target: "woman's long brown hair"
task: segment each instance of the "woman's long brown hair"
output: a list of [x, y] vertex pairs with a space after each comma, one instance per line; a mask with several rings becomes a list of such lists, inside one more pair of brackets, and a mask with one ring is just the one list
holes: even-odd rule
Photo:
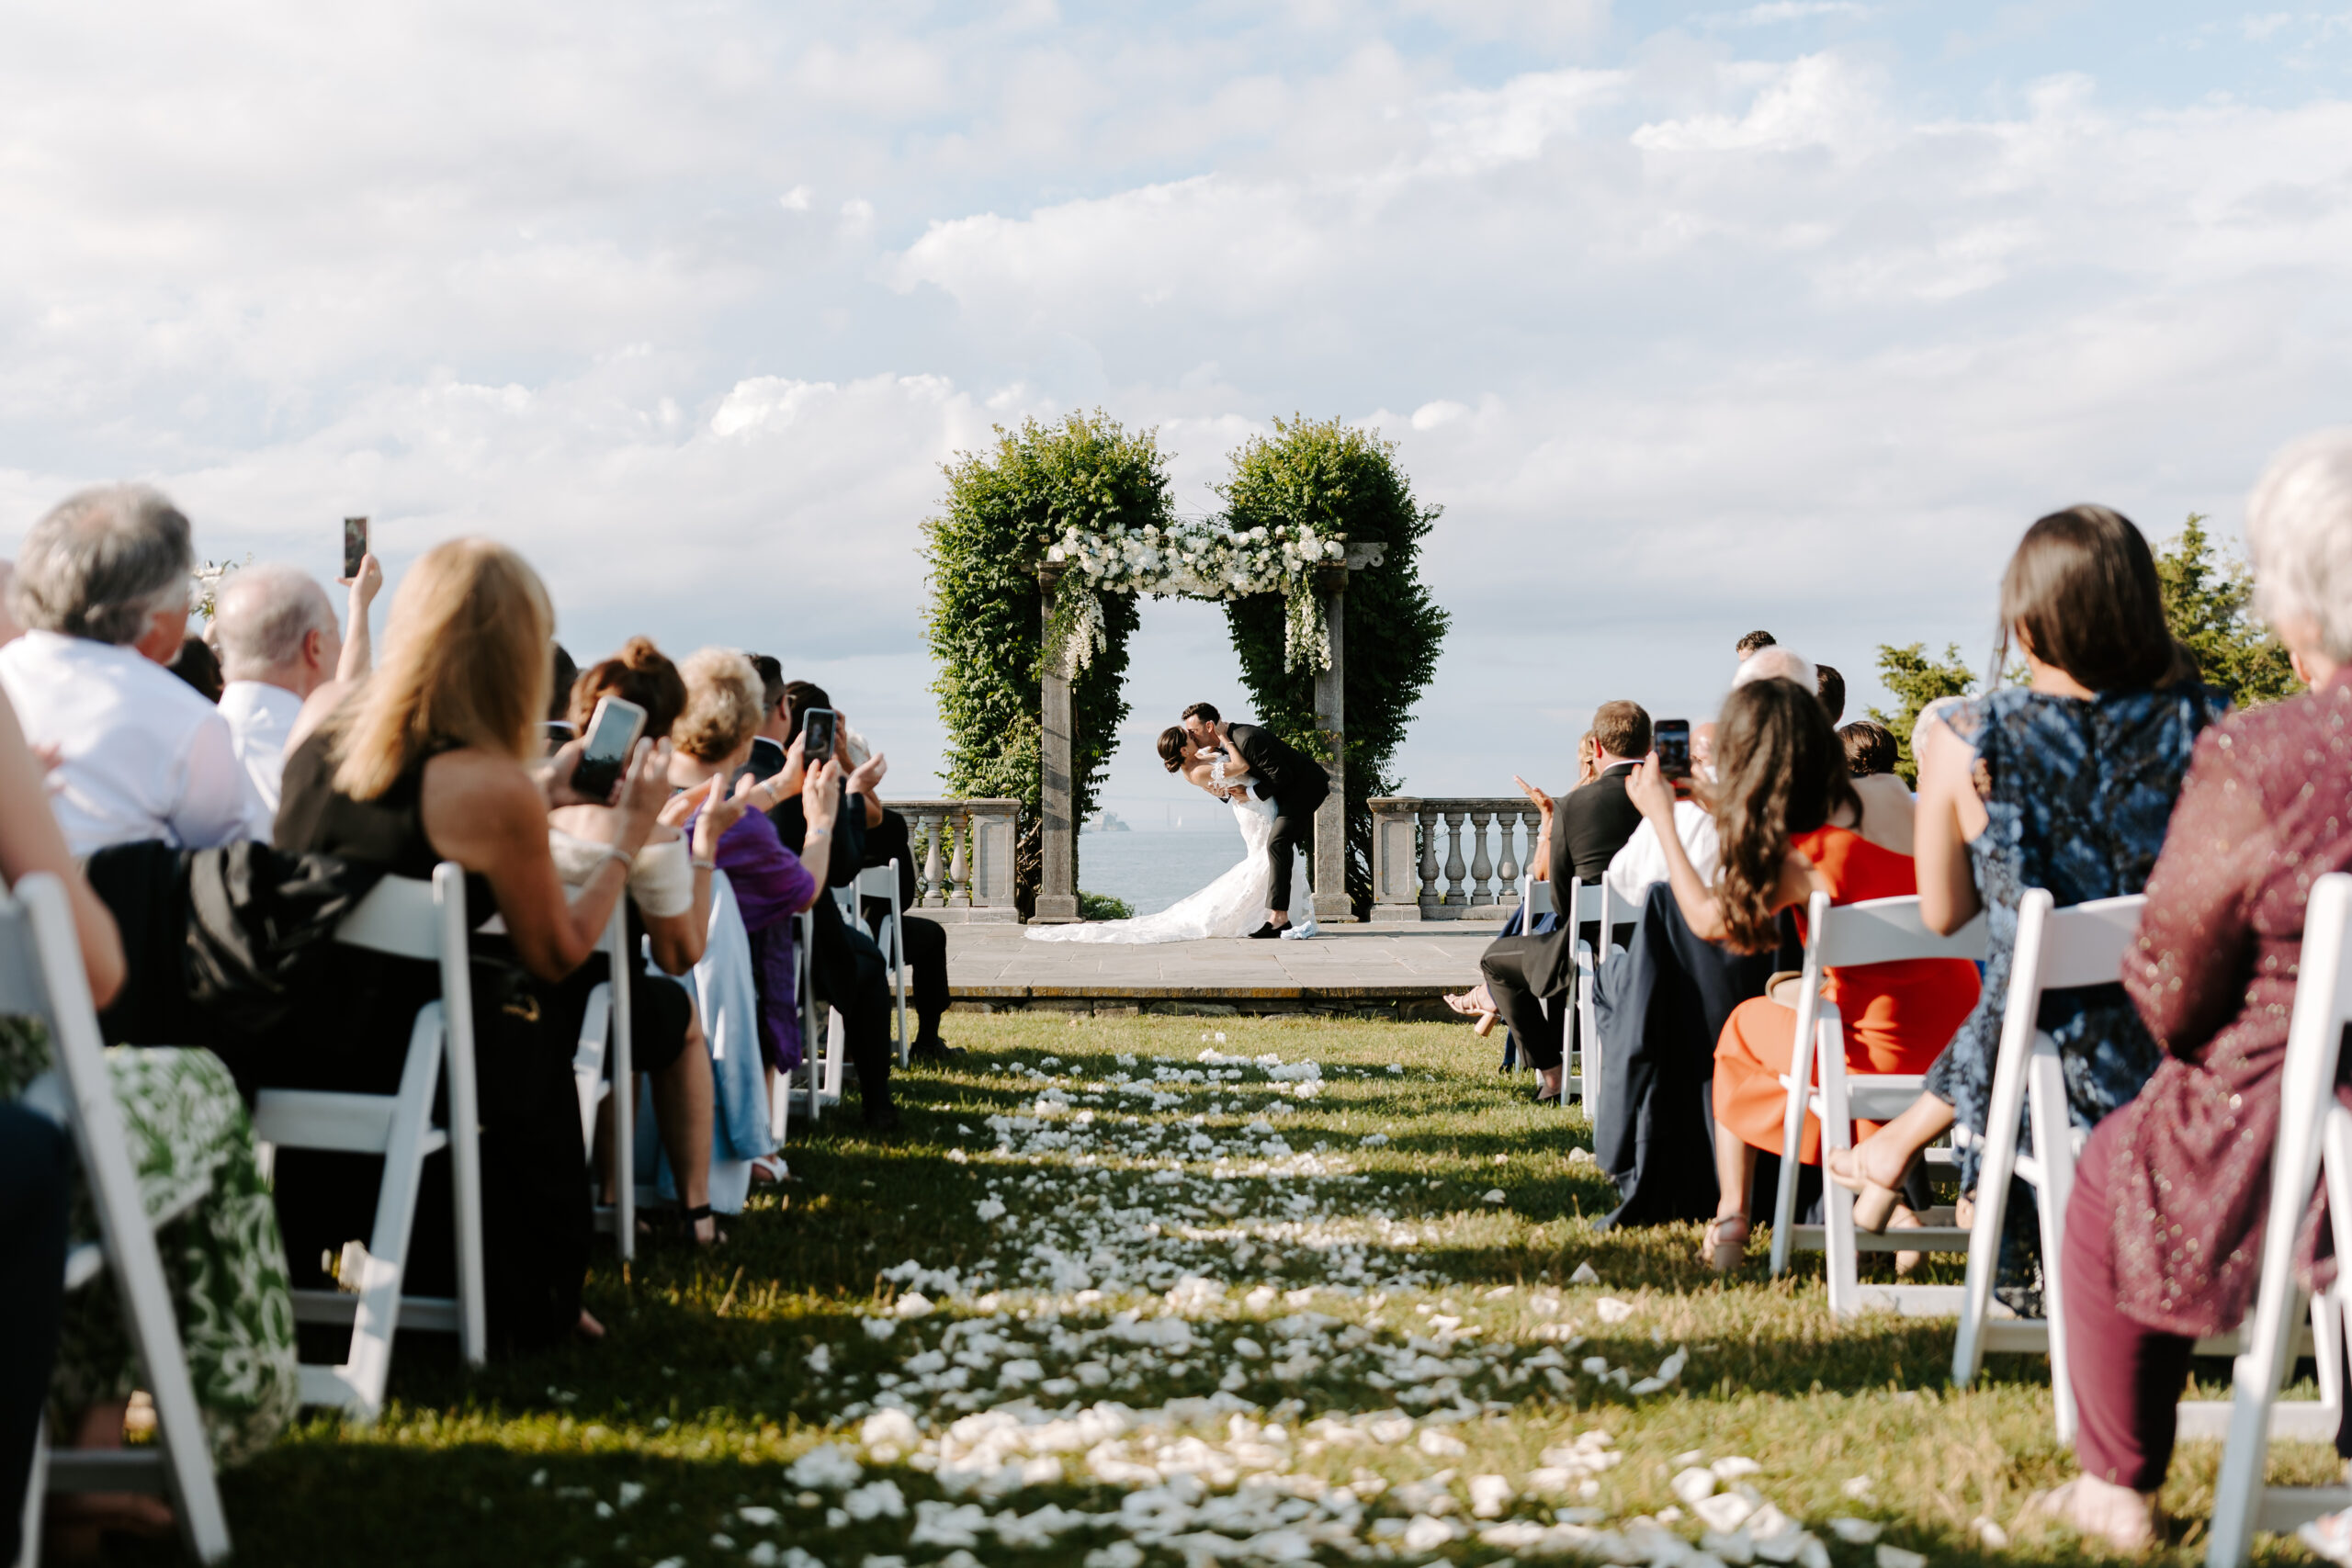
[[1849, 780], [1843, 747], [1815, 694], [1785, 679], [1769, 679], [1735, 688], [1721, 710], [1713, 754], [1717, 771], [1713, 807], [1722, 856], [1717, 895], [1728, 945], [1743, 953], [1768, 951], [1778, 942], [1776, 896], [1792, 838], [1828, 824], [1842, 809], [1859, 822], [1861, 806]]

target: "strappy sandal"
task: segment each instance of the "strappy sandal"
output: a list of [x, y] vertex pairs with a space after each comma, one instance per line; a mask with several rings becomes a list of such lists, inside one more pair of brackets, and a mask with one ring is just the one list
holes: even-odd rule
[[[724, 1245], [728, 1238], [726, 1233], [717, 1226], [711, 1206], [706, 1203], [682, 1211], [682, 1231], [684, 1237], [690, 1244], [704, 1249], [710, 1249]], [[706, 1243], [696, 1234], [697, 1225], [705, 1220], [712, 1221], [711, 1239]]]
[[[1708, 1220], [1700, 1257], [1718, 1273], [1733, 1272], [1744, 1266], [1746, 1250], [1752, 1228], [1747, 1215], [1719, 1215]], [[1729, 1239], [1725, 1234], [1736, 1228], [1736, 1240]]]
[[1892, 1186], [1880, 1184], [1860, 1171], [1860, 1152], [1858, 1148], [1832, 1152], [1825, 1160], [1824, 1168], [1831, 1179], [1856, 1194], [1853, 1205], [1853, 1222], [1858, 1230], [1872, 1234], [1884, 1234], [1897, 1208], [1904, 1201], [1903, 1188], [1913, 1168], [1920, 1163], [1923, 1151], [1914, 1151], [1900, 1179]]

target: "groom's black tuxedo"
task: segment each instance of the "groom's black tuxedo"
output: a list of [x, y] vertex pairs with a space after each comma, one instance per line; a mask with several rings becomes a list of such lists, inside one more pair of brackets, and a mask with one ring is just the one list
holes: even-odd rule
[[1277, 807], [1269, 845], [1272, 878], [1269, 908], [1286, 911], [1290, 906], [1293, 852], [1310, 844], [1314, 813], [1329, 795], [1329, 776], [1324, 764], [1291, 746], [1262, 727], [1234, 722], [1227, 727], [1227, 738], [1249, 766], [1259, 797], [1272, 799]]

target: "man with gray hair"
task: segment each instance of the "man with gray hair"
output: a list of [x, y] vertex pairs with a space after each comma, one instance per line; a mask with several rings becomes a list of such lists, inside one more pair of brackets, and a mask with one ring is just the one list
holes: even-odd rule
[[344, 639], [327, 595], [311, 576], [292, 566], [270, 562], [234, 570], [225, 578], [217, 592], [210, 635], [227, 681], [219, 707], [230, 726], [235, 750], [265, 816], [255, 836], [267, 838], [279, 803], [287, 738], [310, 694], [333, 681], [350, 682], [366, 673], [368, 666], [368, 612], [382, 576], [371, 555], [349, 585], [350, 638]]
[[237, 761], [228, 725], [217, 709], [164, 668], [182, 647], [190, 606], [194, 559], [188, 521], [159, 491], [125, 483], [86, 490], [67, 499], [32, 526], [17, 556], [10, 607], [26, 634], [0, 649], [0, 687], [15, 709], [28, 741], [56, 756], [51, 801], [72, 853], [81, 857], [110, 845], [160, 839], [179, 847], [209, 847], [250, 836], [259, 809]]

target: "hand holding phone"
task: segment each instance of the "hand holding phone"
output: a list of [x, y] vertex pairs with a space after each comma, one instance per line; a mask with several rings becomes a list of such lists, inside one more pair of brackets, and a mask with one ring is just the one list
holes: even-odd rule
[[364, 516], [344, 518], [343, 578], [346, 581], [357, 579], [368, 552], [368, 519]]
[[629, 756], [643, 731], [647, 718], [646, 709], [638, 705], [610, 694], [601, 697], [589, 725], [580, 759], [571, 779], [572, 788], [586, 799], [600, 803], [607, 802], [619, 783]]

